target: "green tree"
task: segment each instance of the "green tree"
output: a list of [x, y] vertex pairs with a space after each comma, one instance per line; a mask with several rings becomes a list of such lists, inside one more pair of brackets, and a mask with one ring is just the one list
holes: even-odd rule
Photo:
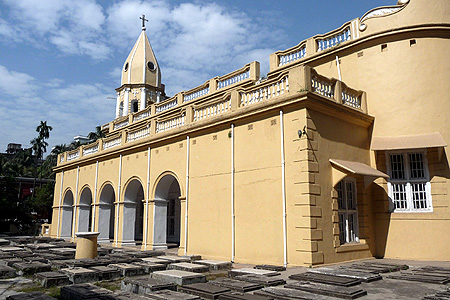
[[97, 126], [95, 132], [91, 132], [88, 134], [88, 138], [89, 138], [91, 142], [93, 142], [101, 138], [104, 138], [105, 136], [102, 130], [101, 131], [101, 126]]

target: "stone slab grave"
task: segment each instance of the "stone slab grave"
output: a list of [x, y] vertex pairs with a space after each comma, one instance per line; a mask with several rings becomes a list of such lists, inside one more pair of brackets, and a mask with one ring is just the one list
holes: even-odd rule
[[69, 277], [65, 274], [58, 272], [39, 272], [41, 273], [36, 273], [34, 276], [34, 281], [38, 282], [40, 284], [45, 288], [47, 288], [51, 286], [59, 286], [71, 284], [70, 283]]
[[450, 299], [450, 289], [448, 289], [444, 291], [437, 292], [434, 294], [423, 297], [423, 300], [445, 300]]
[[174, 270], [178, 270], [191, 272], [200, 273], [204, 273], [209, 272], [209, 267], [205, 265], [198, 264], [192, 263], [173, 263], [168, 265], [167, 269]]
[[407, 273], [403, 273], [403, 272], [399, 274], [394, 274], [386, 276], [387, 278], [394, 279], [412, 281], [414, 281], [426, 283], [445, 284], [450, 283], [450, 277], [446, 276], [429, 274], [425, 275], [421, 274]]
[[35, 273], [42, 272], [51, 271], [51, 266], [48, 264], [40, 262], [19, 262], [13, 264], [13, 268], [17, 269], [17, 274], [20, 276], [33, 274]]
[[165, 282], [151, 278], [148, 276], [144, 276], [140, 277], [126, 278], [121, 281], [121, 291], [142, 295], [155, 291], [162, 290], [171, 290], [176, 291], [178, 286], [174, 283]]
[[49, 249], [49, 252], [53, 254], [59, 255], [60, 256], [64, 256], [65, 258], [72, 259], [75, 257], [75, 251], [77, 251], [73, 248], [52, 248], [54, 249]]
[[76, 284], [72, 285], [64, 286], [60, 291], [61, 299], [66, 300], [73, 300], [94, 299], [98, 299], [102, 296], [111, 295], [112, 292], [104, 288], [99, 287], [92, 284]]
[[53, 244], [45, 243], [36, 243], [34, 244], [27, 244], [26, 243], [25, 248], [29, 249], [33, 251], [40, 250], [48, 250], [52, 248], [56, 248], [59, 247]]
[[32, 257], [27, 257], [23, 258], [24, 262], [38, 262], [47, 263], [48, 261], [48, 259], [38, 256], [30, 256]]
[[233, 269], [229, 271], [229, 276], [232, 277], [243, 275], [250, 275], [248, 274], [255, 275], [272, 276], [276, 276], [281, 274], [279, 272], [266, 270], [249, 268], [242, 268], [240, 269]]
[[2, 265], [0, 265], [0, 279], [4, 279], [14, 277], [16, 276], [16, 272], [14, 268], [8, 266]]
[[222, 287], [217, 285], [215, 285], [208, 283], [195, 283], [197, 284], [193, 284], [184, 286], [178, 288], [178, 291], [185, 293], [199, 296], [204, 299], [218, 299], [219, 295], [231, 291], [229, 288]]
[[163, 300], [202, 300], [199, 296], [187, 294], [179, 292], [168, 290], [163, 290], [159, 291], [151, 292], [145, 295], [148, 299]]
[[295, 299], [310, 300], [334, 300], [337, 298], [323, 295], [319, 295], [299, 290], [280, 287], [268, 287], [254, 292], [254, 295], [257, 295], [266, 297], [269, 299], [291, 300]]
[[375, 261], [371, 262], [364, 262], [360, 264], [354, 264], [353, 263], [352, 268], [365, 270], [369, 270], [373, 271], [377, 273], [385, 273], [394, 272], [402, 270], [406, 270], [410, 267], [409, 266], [402, 264], [393, 264], [383, 263]]
[[184, 258], [186, 258], [190, 260], [190, 262], [194, 262], [202, 259], [201, 255], [184, 255], [179, 257]]
[[70, 268], [66, 268], [59, 270], [64, 274], [66, 274], [69, 278], [70, 281], [74, 284], [78, 284], [82, 283], [93, 282], [98, 280], [98, 274], [96, 271], [81, 267], [72, 267]]
[[161, 256], [157, 256], [157, 258], [166, 260], [172, 263], [188, 262], [192, 262], [191, 261], [189, 258], [185, 257], [184, 258], [182, 257], [171, 255], [165, 255]]
[[12, 252], [10, 253], [25, 251], [22, 247], [12, 246], [1, 246], [0, 249], [0, 251], [5, 252]]
[[432, 274], [437, 275], [449, 276], [450, 278], [450, 268], [440, 267], [424, 266], [426, 267], [419, 268], [414, 270], [415, 273], [420, 272]]
[[200, 264], [205, 265], [209, 267], [210, 271], [229, 270], [231, 270], [232, 266], [232, 263], [230, 262], [225, 261], [209, 260], [199, 260], [195, 261], [196, 264]]
[[9, 258], [1, 259], [0, 261], [0, 265], [12, 267], [11, 266], [16, 263], [22, 262], [24, 261], [20, 258], [12, 257], [14, 258]]
[[286, 288], [300, 290], [316, 294], [329, 296], [344, 299], [355, 299], [367, 295], [367, 292], [360, 288], [335, 286], [331, 285], [318, 283], [308, 282], [294, 282], [283, 286]]
[[154, 257], [149, 257], [145, 258], [140, 259], [144, 262], [148, 262], [156, 264], [161, 264], [166, 266], [170, 264], [171, 262], [167, 260], [163, 259], [161, 259]]
[[30, 293], [25, 293], [21, 294], [11, 295], [6, 298], [6, 300], [55, 300], [57, 299], [40, 292], [32, 292]]
[[255, 295], [246, 293], [234, 292], [229, 292], [219, 295], [218, 299], [221, 300], [265, 300], [274, 299], [272, 298], [268, 298], [264, 296]]
[[[139, 295], [131, 293], [119, 291], [115, 291], [110, 297], [114, 299], [115, 300], [148, 300], [149, 298], [143, 295]], [[105, 296], [109, 296], [110, 295], [107, 295], [99, 297], [100, 298], [103, 300]], [[94, 298], [97, 299], [99, 298]]]
[[111, 264], [107, 266], [118, 270], [119, 270], [121, 276], [124, 277], [136, 276], [145, 274], [145, 268], [141, 266], [125, 263], [120, 263], [116, 264]]
[[358, 279], [352, 278], [340, 277], [332, 275], [314, 273], [308, 271], [308, 272], [304, 273], [289, 275], [289, 279], [300, 281], [307, 281], [328, 284], [342, 286], [347, 287], [356, 285], [361, 283], [362, 282]]
[[35, 254], [33, 252], [26, 250], [22, 251], [14, 252], [13, 255], [14, 257], [22, 259], [29, 257], [33, 257]]
[[58, 260], [63, 260], [72, 258], [74, 257], [70, 257], [70, 258], [65, 256], [51, 253], [39, 253], [39, 257], [43, 258], [47, 260], [47, 263], [50, 263], [51, 261]]
[[287, 269], [283, 266], [279, 266], [271, 265], [261, 264], [263, 265], [257, 265], [253, 268], [255, 269], [259, 269], [273, 271], [279, 272], [284, 271]]
[[146, 250], [148, 251], [126, 251], [122, 252], [123, 254], [131, 256], [137, 258], [145, 258], [159, 256], [163, 256], [165, 255], [164, 251]]
[[262, 275], [253, 275], [249, 274], [251, 275], [246, 275], [236, 276], [235, 279], [252, 283], [260, 284], [266, 287], [272, 286], [276, 286], [285, 284], [287, 282], [283, 279], [277, 278], [264, 276]]
[[151, 273], [155, 271], [159, 271], [166, 270], [166, 265], [162, 264], [157, 264], [149, 262], [143, 261], [139, 262], [134, 262], [130, 264], [134, 265], [139, 266], [144, 268], [145, 273], [147, 274]]
[[120, 271], [114, 268], [109, 267], [105, 266], [95, 266], [93, 267], [92, 267], [87, 268], [94, 271], [97, 273], [98, 279], [99, 281], [106, 280], [111, 280], [118, 279], [120, 276]]
[[263, 288], [263, 284], [247, 282], [239, 280], [227, 278], [219, 278], [213, 281], [209, 281], [210, 284], [212, 284], [228, 288], [234, 291], [241, 292], [243, 293]]
[[364, 282], [370, 282], [383, 279], [382, 278], [379, 274], [368, 273], [366, 272], [360, 272], [355, 270], [339, 269], [335, 269], [323, 267], [321, 268], [314, 269], [307, 271], [310, 273], [317, 273], [321, 274], [332, 275], [340, 277], [345, 277], [358, 279]]
[[202, 283], [206, 282], [206, 276], [202, 274], [190, 272], [175, 270], [167, 270], [163, 271], [156, 271], [151, 274], [151, 278], [152, 278], [166, 282], [174, 283], [181, 286], [191, 284], [198, 283]]
[[0, 238], [0, 246], [10, 245], [10, 241], [2, 238]]

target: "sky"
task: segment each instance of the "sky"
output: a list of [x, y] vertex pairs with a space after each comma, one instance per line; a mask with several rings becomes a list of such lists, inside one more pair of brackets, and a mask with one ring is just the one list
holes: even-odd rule
[[50, 135], [48, 153], [53, 146], [60, 144], [69, 144], [76, 135], [86, 135], [100, 125], [110, 122], [115, 116], [115, 89], [120, 86], [121, 69], [141, 31], [141, 21], [139, 17], [144, 13], [148, 21], [146, 31], [160, 67], [167, 95], [172, 96], [178, 92], [198, 86], [211, 78], [229, 73], [255, 60], [260, 62], [262, 76], [269, 71], [269, 55], [275, 51], [289, 48], [310, 37], [330, 31], [376, 7], [396, 4], [396, 0], [232, 0], [225, 1], [118, 0], [0, 0], [0, 152], [5, 152], [8, 143], [18, 143], [28, 148], [32, 139], [37, 136], [36, 128], [42, 119], [54, 128]]

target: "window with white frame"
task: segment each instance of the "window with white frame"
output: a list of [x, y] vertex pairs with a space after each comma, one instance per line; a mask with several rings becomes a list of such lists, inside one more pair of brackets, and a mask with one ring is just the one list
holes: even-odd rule
[[388, 171], [390, 178], [388, 182], [388, 191], [392, 206], [393, 211], [398, 212], [415, 212], [432, 211], [432, 203], [431, 198], [428, 165], [426, 155], [426, 151], [421, 151], [416, 150], [405, 152], [387, 152], [387, 161]]
[[338, 205], [339, 227], [339, 235], [341, 244], [359, 242], [358, 227], [358, 214], [357, 209], [356, 186], [356, 181], [352, 178], [347, 178], [340, 181], [336, 186], [336, 190], [338, 194]]

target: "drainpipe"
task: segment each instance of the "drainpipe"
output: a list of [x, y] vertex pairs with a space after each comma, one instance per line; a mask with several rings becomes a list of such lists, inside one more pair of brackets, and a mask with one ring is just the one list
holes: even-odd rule
[[340, 67], [339, 58], [340, 57], [336, 56], [336, 61], [338, 73], [339, 79], [339, 81], [342, 81]]
[[57, 238], [60, 238], [61, 235], [59, 231], [60, 229], [60, 221], [61, 209], [62, 201], [63, 185], [64, 169], [62, 172], [61, 178], [60, 193], [59, 202], [58, 217], [57, 230], [56, 234]]
[[95, 206], [97, 197], [97, 193], [98, 175], [98, 161], [96, 161], [96, 171], [95, 180], [94, 193], [93, 204], [93, 208], [91, 224], [91, 232], [95, 231], [95, 213], [96, 211]]
[[144, 243], [144, 250], [148, 249], [147, 248], [147, 244], [148, 224], [148, 201], [149, 197], [150, 177], [150, 159], [151, 149], [152, 148], [148, 147], [148, 155], [147, 174], [147, 187], [146, 200], [146, 204], [145, 202], [146, 207], [145, 212], [146, 210], [145, 217], [145, 222]]
[[284, 257], [284, 265], [286, 268], [287, 264], [287, 240], [286, 217], [286, 198], [285, 175], [285, 154], [284, 139], [283, 116], [283, 112], [284, 111], [280, 110], [280, 125], [281, 147], [281, 165], [282, 175], [281, 173], [282, 179], [282, 196], [283, 218], [283, 235]]
[[115, 226], [115, 245], [117, 248], [118, 244], [118, 222], [119, 210], [119, 206], [121, 190], [121, 181], [122, 163], [122, 154], [120, 154], [119, 161], [119, 170], [118, 189], [116, 205], [116, 209]]
[[[72, 237], [74, 240], [75, 236], [75, 222], [77, 218], [76, 217], [77, 208], [78, 196], [79, 175], [79, 165], [77, 168], [76, 186], [75, 197], [74, 206], [73, 210], [75, 211], [71, 214], [73, 215], [72, 232]], [[79, 209], [78, 210], [79, 212]]]
[[234, 141], [234, 124], [231, 124], [231, 210], [232, 242], [232, 249], [231, 262], [234, 262], [235, 258], [235, 206], [234, 208], [235, 202], [235, 180], [234, 176], [235, 172], [235, 165], [234, 146], [235, 148]]
[[184, 255], [187, 255], [187, 244], [188, 232], [187, 228], [188, 224], [188, 206], [189, 178], [189, 155], [190, 143], [190, 139], [188, 135], [187, 138], [187, 148], [186, 167], [186, 202], [185, 213], [185, 228], [184, 251]]

